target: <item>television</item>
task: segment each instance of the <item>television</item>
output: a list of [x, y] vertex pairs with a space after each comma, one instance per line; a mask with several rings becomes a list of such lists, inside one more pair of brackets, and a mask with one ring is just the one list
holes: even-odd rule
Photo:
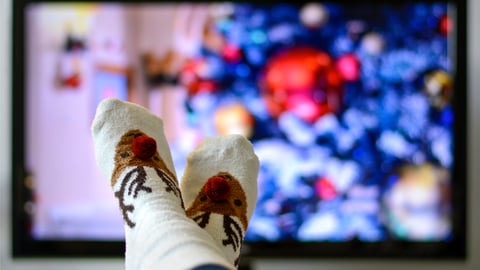
[[304, 1], [264, 2], [94, 1], [73, 2], [21, 0], [13, 2], [12, 107], [12, 249], [14, 258], [45, 257], [122, 257], [124, 252], [123, 222], [107, 180], [101, 176], [95, 164], [89, 127], [97, 105], [105, 97], [115, 97], [142, 105], [163, 118], [178, 178], [182, 177], [186, 155], [206, 136], [241, 133], [251, 141], [260, 160], [258, 203], [249, 225], [242, 251], [244, 262], [256, 258], [351, 258], [466, 259], [467, 90], [466, 79], [466, 3], [462, 1]]

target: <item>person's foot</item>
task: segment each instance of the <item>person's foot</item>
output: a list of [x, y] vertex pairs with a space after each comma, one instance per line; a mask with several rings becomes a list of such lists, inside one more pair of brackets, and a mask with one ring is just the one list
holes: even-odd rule
[[249, 220], [255, 207], [257, 199], [257, 179], [259, 167], [259, 161], [253, 150], [252, 144], [244, 137], [240, 135], [227, 135], [218, 137], [209, 137], [200, 142], [199, 146], [188, 156], [185, 172], [181, 181], [181, 188], [187, 215], [195, 221], [199, 226], [207, 231], [215, 240], [218, 246], [225, 251], [230, 262], [238, 266], [241, 246], [247, 229]]
[[141, 106], [116, 99], [106, 99], [99, 105], [91, 129], [94, 141], [96, 160], [99, 168], [106, 178], [110, 180], [114, 195], [118, 201], [125, 224], [126, 242], [126, 269], [130, 270], [149, 269], [190, 269], [203, 265], [217, 265], [233, 269], [233, 265], [226, 260], [223, 250], [216, 245], [212, 237], [186, 216], [169, 148], [164, 133], [162, 120]]

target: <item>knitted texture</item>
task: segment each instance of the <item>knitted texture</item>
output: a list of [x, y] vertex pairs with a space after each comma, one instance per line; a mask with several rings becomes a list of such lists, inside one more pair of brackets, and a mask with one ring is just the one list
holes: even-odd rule
[[156, 140], [146, 135], [142, 135], [140, 136], [135, 138], [132, 143], [132, 150], [136, 156], [137, 156], [142, 159], [148, 159], [152, 157], [156, 152]]
[[217, 245], [211, 235], [186, 216], [171, 157], [170, 150], [163, 132], [163, 124], [161, 119], [151, 114], [144, 107], [114, 99], [107, 99], [100, 104], [91, 128], [94, 141], [96, 160], [100, 170], [110, 182], [114, 195], [118, 202], [125, 224], [125, 239], [126, 243], [125, 262], [126, 270], [175, 269], [192, 269], [200, 265], [211, 264], [222, 266], [228, 269], [234, 269], [233, 265], [225, 259], [224, 250]]
[[257, 199], [257, 181], [259, 166], [259, 161], [253, 150], [253, 145], [244, 137], [240, 135], [226, 135], [228, 136], [209, 137], [201, 141], [197, 148], [187, 157], [187, 164], [180, 186], [185, 206], [187, 207], [186, 214], [191, 218], [202, 228], [206, 230], [215, 240], [218, 246], [222, 248], [230, 262], [239, 265], [240, 250], [248, 225], [249, 220], [255, 207]]
[[228, 198], [230, 194], [230, 185], [226, 179], [226, 178], [219, 176], [215, 176], [208, 179], [206, 184], [205, 185], [205, 192], [208, 198], [209, 199], [213, 201], [219, 202], [228, 199]]

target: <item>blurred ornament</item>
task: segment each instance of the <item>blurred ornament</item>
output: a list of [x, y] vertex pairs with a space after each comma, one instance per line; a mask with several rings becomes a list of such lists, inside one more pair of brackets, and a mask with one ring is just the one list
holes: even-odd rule
[[374, 32], [372, 32], [365, 35], [362, 40], [361, 45], [364, 51], [371, 55], [378, 55], [382, 53], [384, 51], [385, 47], [385, 41], [383, 37], [379, 34]]
[[384, 199], [387, 221], [387, 227], [395, 238], [409, 240], [437, 240], [444, 239], [451, 230], [449, 206], [451, 202], [450, 193], [449, 173], [446, 169], [428, 164], [420, 165], [406, 165], [399, 168], [398, 172], [392, 175], [397, 179], [384, 195]]
[[245, 55], [246, 59], [251, 65], [258, 66], [263, 66], [266, 60], [266, 56], [261, 48], [260, 48], [256, 46], [247, 46], [245, 49]]
[[361, 20], [352, 20], [348, 22], [347, 23], [346, 25], [349, 38], [353, 41], [357, 41], [360, 37], [361, 35], [367, 31], [367, 23]]
[[231, 104], [220, 107], [215, 111], [214, 116], [214, 124], [217, 131], [219, 135], [236, 134], [240, 134], [248, 138], [252, 136], [253, 131], [254, 119], [250, 112], [246, 109], [244, 105], [239, 103], [234, 103], [236, 104]]
[[432, 106], [436, 108], [440, 109], [444, 107], [449, 103], [452, 95], [453, 87], [453, 81], [450, 74], [444, 71], [440, 70], [436, 70], [425, 75], [424, 80], [425, 91], [429, 99]]
[[338, 70], [345, 81], [357, 81], [360, 77], [360, 62], [358, 58], [353, 54], [347, 54], [342, 56], [337, 60], [336, 66], [337, 65]]
[[212, 80], [199, 80], [191, 83], [188, 87], [188, 94], [190, 95], [194, 95], [200, 93], [200, 92], [205, 93], [211, 93], [217, 90], [217, 84]]
[[71, 88], [78, 88], [81, 84], [81, 79], [80, 74], [76, 73], [64, 78], [62, 82], [63, 86]]
[[328, 20], [329, 19], [329, 15], [328, 11], [322, 4], [318, 3], [309, 3], [302, 7], [300, 11], [300, 19], [304, 26], [308, 28], [315, 29], [321, 28]]
[[330, 55], [322, 51], [307, 47], [298, 47], [286, 50], [268, 59], [261, 82], [263, 89], [263, 97], [267, 108], [271, 115], [276, 118], [285, 111], [290, 111], [292, 112], [307, 122], [313, 122], [324, 114], [339, 111], [342, 92], [342, 82], [337, 70]]
[[337, 196], [337, 192], [334, 185], [333, 184], [329, 179], [324, 177], [317, 180], [315, 184], [315, 191], [317, 195], [317, 196], [323, 200], [330, 200], [336, 197]]
[[239, 47], [232, 44], [227, 44], [223, 47], [222, 52], [222, 56], [227, 62], [231, 62], [236, 63], [240, 61], [242, 57], [242, 52], [240, 48]]
[[267, 40], [267, 35], [263, 30], [257, 29], [250, 32], [250, 40], [252, 44], [259, 45], [263, 45]]
[[201, 58], [194, 58], [186, 61], [180, 73], [180, 80], [181, 84], [185, 86], [189, 95], [195, 95], [201, 92], [206, 92], [210, 93], [215, 91], [218, 89], [218, 85], [214, 80], [209, 78], [209, 69], [208, 64], [205, 59]]
[[61, 53], [56, 78], [57, 76], [57, 81], [61, 87], [65, 87], [68, 89], [76, 89], [80, 87], [82, 83], [83, 73], [85, 59], [84, 61], [83, 55], [86, 50], [86, 44], [85, 39], [73, 34], [72, 28], [72, 24], [66, 24], [66, 34], [63, 46], [63, 50]]
[[446, 35], [448, 35], [452, 30], [454, 26], [453, 23], [452, 19], [447, 15], [445, 15], [440, 18], [438, 28], [441, 34]]
[[71, 52], [62, 54], [59, 63], [57, 73], [57, 81], [60, 86], [67, 89], [78, 89], [82, 84], [83, 78], [82, 74], [84, 69], [84, 61], [82, 54]]

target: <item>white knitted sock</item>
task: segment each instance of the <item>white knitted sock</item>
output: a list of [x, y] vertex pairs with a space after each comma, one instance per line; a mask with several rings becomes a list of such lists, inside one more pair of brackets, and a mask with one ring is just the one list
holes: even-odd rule
[[257, 199], [257, 179], [259, 167], [259, 161], [253, 150], [252, 144], [244, 137], [240, 135], [228, 135], [217, 137], [209, 137], [200, 142], [199, 146], [187, 156], [187, 165], [180, 185], [187, 215], [195, 221], [215, 239], [218, 246], [224, 250], [230, 262], [238, 266], [240, 255], [240, 250], [249, 221], [255, 207]]
[[233, 265], [226, 260], [223, 250], [218, 247], [211, 236], [186, 216], [174, 169], [169, 147], [164, 135], [162, 120], [149, 112], [141, 106], [116, 99], [106, 99], [99, 105], [91, 128], [94, 141], [96, 161], [103, 175], [111, 181], [111, 185], [120, 207], [125, 222], [126, 244], [125, 262], [127, 270], [158, 269], [190, 269], [197, 266], [208, 264], [220, 265], [234, 270]]

